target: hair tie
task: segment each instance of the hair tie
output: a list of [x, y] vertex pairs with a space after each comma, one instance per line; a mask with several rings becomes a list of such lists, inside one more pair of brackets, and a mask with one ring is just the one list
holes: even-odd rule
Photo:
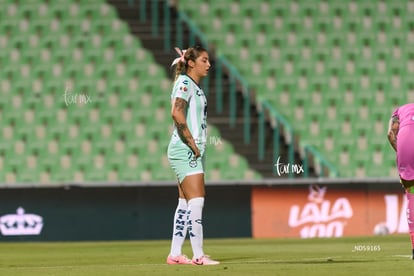
[[177, 47], [174, 48], [176, 52], [177, 52], [180, 57], [179, 57], [175, 59], [174, 60], [171, 65], [172, 66], [173, 66], [179, 62], [180, 61], [184, 63], [185, 63], [185, 60], [184, 55], [186, 51], [187, 50], [181, 50]]

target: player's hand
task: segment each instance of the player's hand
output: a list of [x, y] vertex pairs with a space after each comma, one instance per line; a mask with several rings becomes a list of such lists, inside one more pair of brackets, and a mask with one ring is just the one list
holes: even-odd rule
[[196, 146], [195, 150], [193, 150], [194, 155], [194, 159], [198, 159], [201, 155], [201, 154], [198, 148]]

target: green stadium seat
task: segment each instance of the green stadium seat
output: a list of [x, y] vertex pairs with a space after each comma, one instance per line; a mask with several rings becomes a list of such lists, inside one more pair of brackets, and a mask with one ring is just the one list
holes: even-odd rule
[[[321, 118], [320, 112], [332, 114], [332, 109], [337, 106], [336, 117], [340, 126], [347, 125], [348, 129], [358, 131], [345, 134], [341, 132], [333, 140], [335, 151], [327, 156], [339, 162], [342, 153], [341, 148], [348, 148], [349, 152], [358, 140], [358, 133], [365, 128], [368, 140], [378, 136], [380, 120], [387, 121], [390, 111], [388, 105], [396, 106], [410, 101], [408, 90], [412, 90], [414, 84], [410, 85], [409, 69], [410, 43], [414, 43], [407, 34], [410, 27], [413, 9], [407, 9], [407, 1], [377, 2], [325, 1], [314, 0], [292, 4], [288, 1], [261, 1], [253, 3], [237, 2], [235, 10], [245, 17], [250, 26], [238, 25], [235, 18], [220, 16], [221, 29], [214, 31], [214, 40], [210, 41], [217, 46], [219, 52], [225, 52], [226, 45], [219, 41], [226, 41], [226, 33], [235, 33], [232, 42], [235, 48], [251, 54], [239, 57], [237, 51], [231, 51], [226, 55], [257, 92], [259, 99], [268, 99], [283, 114], [291, 121], [296, 122], [299, 114], [308, 121], [294, 126], [305, 139], [311, 139], [309, 126], [312, 126], [312, 117]], [[343, 167], [344, 175], [351, 176], [355, 173], [373, 176], [374, 169], [368, 167], [363, 170], [361, 163]], [[302, 109], [303, 103], [311, 99], [309, 91], [314, 90], [315, 85], [319, 85], [323, 98], [321, 103], [312, 103], [313, 106]], [[330, 126], [325, 129], [325, 121], [318, 126], [313, 126], [323, 135], [331, 135], [335, 128]], [[260, 55], [276, 45], [274, 59], [267, 59]], [[257, 39], [258, 31], [263, 31], [271, 42], [262, 44]], [[389, 176], [393, 171], [386, 161], [381, 176]], [[205, 15], [213, 15], [213, 11], [219, 8], [213, 3], [209, 3], [209, 8], [205, 10]], [[276, 78], [275, 85], [270, 89], [264, 83], [269, 76]], [[211, 37], [212, 29], [205, 24], [206, 37]], [[375, 148], [370, 148], [362, 152], [368, 157]], [[187, 1], [179, 7], [185, 11]], [[193, 17], [196, 23], [200, 22], [199, 17]], [[270, 13], [262, 9], [268, 5]], [[268, 68], [273, 66], [278, 73]], [[249, 27], [255, 34], [249, 34]], [[369, 121], [376, 123], [368, 126]], [[272, 26], [271, 31], [266, 28]], [[353, 117], [359, 112], [358, 117]], [[256, 61], [260, 66], [255, 65]]]
[[[17, 4], [13, 1], [3, 1], [8, 8], [0, 10], [3, 20], [0, 24], [1, 33], [10, 33], [11, 37], [7, 39], [0, 35], [0, 43], [8, 54], [0, 56], [1, 64], [7, 64], [1, 74], [3, 96], [0, 101], [3, 113], [1, 117], [3, 141], [19, 141], [12, 147], [0, 147], [0, 153], [9, 155], [4, 164], [5, 173], [1, 177], [1, 182], [34, 182], [45, 181], [55, 183], [78, 181], [112, 181], [171, 180], [175, 178], [165, 157], [171, 127], [169, 95], [161, 94], [167, 89], [171, 89], [169, 81], [150, 53], [142, 47], [141, 42], [131, 35], [128, 25], [118, 19], [115, 10], [104, 1], [85, 2], [57, 0], [52, 2], [33, 1]], [[93, 101], [87, 104], [68, 102], [65, 98], [65, 91], [73, 96], [87, 93]], [[136, 96], [136, 91], [148, 91], [150, 100], [147, 105], [142, 105], [142, 99]], [[235, 152], [226, 144], [222, 159], [226, 160]], [[36, 157], [36, 167], [28, 168], [23, 159]], [[230, 12], [226, 5], [222, 4], [220, 11], [225, 19]], [[103, 167], [97, 167], [96, 154], [103, 154]], [[32, 90], [31, 98], [24, 94], [22, 102], [18, 95]], [[213, 148], [212, 156], [216, 156], [219, 149]], [[161, 84], [152, 82], [154, 78], [161, 79]], [[252, 4], [247, 13], [255, 12]], [[202, 12], [209, 11], [208, 6], [203, 6]], [[30, 16], [30, 25], [25, 20], [25, 16]], [[261, 177], [251, 172], [248, 177]], [[231, 12], [238, 11], [235, 3]], [[157, 170], [161, 162], [163, 170]], [[25, 140], [27, 147], [21, 148]], [[263, 24], [257, 30], [266, 28]], [[254, 56], [260, 56], [259, 50]], [[239, 179], [245, 176], [238, 174]]]

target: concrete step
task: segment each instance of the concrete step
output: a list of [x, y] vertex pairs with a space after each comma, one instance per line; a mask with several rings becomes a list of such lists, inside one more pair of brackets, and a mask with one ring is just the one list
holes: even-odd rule
[[[208, 91], [208, 122], [218, 128], [223, 138], [231, 143], [237, 153], [243, 156], [248, 160], [251, 167], [259, 172], [264, 177], [288, 177], [274, 175], [274, 166], [273, 155], [274, 151], [271, 137], [272, 131], [269, 123], [266, 124], [266, 128], [267, 138], [265, 156], [264, 160], [258, 160], [257, 152], [258, 152], [257, 138], [258, 134], [258, 118], [255, 103], [251, 101], [250, 115], [252, 140], [250, 144], [246, 145], [243, 140], [243, 98], [240, 90], [237, 92], [236, 109], [236, 127], [231, 127], [229, 123], [229, 78], [227, 74], [221, 75], [223, 86], [223, 113], [216, 112], [215, 67], [215, 63], [214, 56], [210, 56], [212, 68], [209, 74], [209, 83]], [[164, 49], [163, 24], [160, 25], [157, 37], [152, 34], [151, 17], [151, 1], [146, 1], [147, 21], [143, 22], [139, 21], [139, 2], [135, 1], [135, 5], [132, 7], [128, 5], [128, 1], [122, 0], [109, 0], [108, 2], [116, 8], [120, 18], [126, 21], [130, 27], [132, 33], [137, 36], [142, 42], [144, 47], [152, 52], [155, 58], [156, 62], [162, 66], [173, 75], [170, 65], [172, 61], [177, 55], [173, 49], [166, 52]], [[171, 7], [170, 12], [171, 15], [170, 36], [174, 40], [176, 32], [175, 19], [177, 13], [175, 9]], [[287, 145], [282, 135], [280, 138], [280, 147], [279, 151], [281, 156], [287, 156]], [[162, 23], [164, 5], [159, 4], [164, 0], [153, 0], [159, 2], [158, 7], [159, 19]], [[188, 46], [188, 29], [184, 27], [183, 44]]]

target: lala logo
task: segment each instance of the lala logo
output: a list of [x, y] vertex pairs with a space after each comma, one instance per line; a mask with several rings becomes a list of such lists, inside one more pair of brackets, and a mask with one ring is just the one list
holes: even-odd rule
[[19, 207], [16, 214], [8, 214], [0, 217], [0, 230], [2, 235], [6, 236], [29, 235], [39, 235], [43, 227], [43, 219], [41, 216], [34, 214], [25, 214], [25, 210], [21, 207]]
[[346, 224], [346, 219], [352, 218], [353, 214], [353, 210], [350, 203], [347, 198], [342, 197], [337, 199], [333, 202], [329, 200], [323, 199], [326, 193], [327, 187], [320, 187], [316, 185], [310, 185], [308, 197], [309, 202], [305, 204], [302, 209], [299, 205], [291, 205], [288, 224], [291, 228], [302, 227], [300, 230], [300, 235], [302, 238], [323, 237], [340, 237], [343, 235], [343, 231]]
[[385, 210], [386, 214], [385, 224], [390, 234], [397, 233], [409, 233], [408, 224], [413, 223], [409, 219], [409, 215], [408, 202], [406, 196], [403, 196], [395, 194], [387, 194], [384, 196], [385, 204]]

